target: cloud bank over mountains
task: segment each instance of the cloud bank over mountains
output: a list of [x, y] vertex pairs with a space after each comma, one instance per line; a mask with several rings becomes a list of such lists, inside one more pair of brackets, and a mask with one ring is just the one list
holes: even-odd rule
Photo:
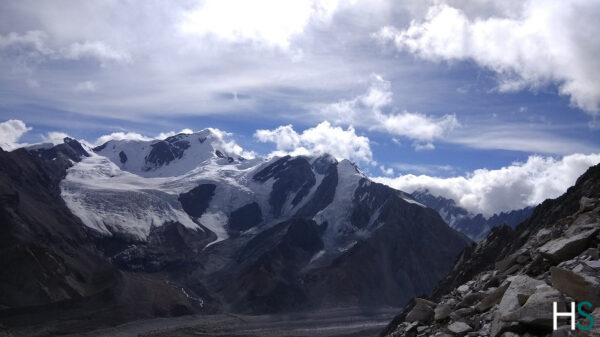
[[[481, 213], [487, 216], [500, 212], [536, 205], [548, 198], [554, 198], [564, 193], [586, 169], [600, 162], [600, 153], [583, 154], [577, 153], [558, 157], [531, 155], [523, 162], [515, 162], [510, 165], [497, 169], [478, 169], [464, 175], [446, 178], [430, 175], [434, 172], [441, 170], [452, 170], [450, 166], [434, 167], [400, 164], [390, 167], [379, 165], [379, 169], [388, 176], [371, 178], [376, 181], [409, 193], [426, 189], [434, 195], [452, 199], [459, 205], [473, 213]], [[353, 127], [344, 128], [332, 125], [328, 122], [323, 122], [299, 133], [291, 125], [281, 126], [271, 130], [265, 129], [256, 130], [254, 136], [256, 141], [274, 143], [277, 149], [266, 156], [301, 155], [319, 155], [328, 153], [339, 159], [349, 159], [357, 163], [368, 173], [377, 169], [377, 162], [372, 152], [369, 138], [357, 134]], [[32, 129], [20, 120], [10, 120], [0, 124], [0, 146], [6, 151], [29, 145], [18, 142], [21, 136]], [[179, 133], [192, 133], [191, 129], [185, 129], [178, 132], [165, 132], [153, 137], [131, 132], [117, 132], [99, 137], [94, 141], [84, 141], [93, 147], [111, 140], [137, 140], [146, 141], [166, 138]], [[233, 134], [217, 129], [210, 129], [223, 140], [227, 152], [251, 158], [257, 156], [256, 152], [245, 149], [236, 142]], [[41, 141], [59, 144], [67, 134], [59, 132], [48, 132]], [[394, 173], [394, 169], [425, 172], [419, 175], [407, 174], [391, 177]]]
[[433, 61], [451, 61], [471, 60], [497, 74], [498, 90], [507, 92], [521, 90], [525, 88], [537, 89], [550, 83], [558, 83], [560, 94], [569, 96], [572, 104], [593, 115], [600, 113], [600, 63], [598, 59], [600, 44], [598, 39], [600, 7], [597, 1], [578, 0], [564, 1], [536, 1], [530, 0], [508, 12], [499, 13], [486, 17], [470, 17], [464, 8], [470, 4], [466, 0], [462, 7], [442, 2], [432, 5], [422, 20], [413, 20], [408, 28], [400, 29], [393, 26], [383, 27], [375, 36], [382, 42], [391, 42], [400, 50], [408, 51], [422, 58]]
[[489, 216], [499, 212], [513, 210], [536, 205], [548, 198], [554, 198], [559, 196], [575, 183], [576, 179], [591, 166], [600, 163], [600, 154], [571, 154], [561, 158], [547, 157], [535, 155], [531, 156], [524, 162], [516, 162], [502, 168], [493, 170], [487, 169], [478, 169], [464, 176], [459, 176], [448, 178], [442, 178], [425, 175], [415, 175], [411, 174], [403, 175], [394, 178], [384, 177], [373, 178], [374, 180], [409, 193], [419, 190], [428, 190], [431, 194], [455, 200], [457, 204], [476, 214], [480, 213]]

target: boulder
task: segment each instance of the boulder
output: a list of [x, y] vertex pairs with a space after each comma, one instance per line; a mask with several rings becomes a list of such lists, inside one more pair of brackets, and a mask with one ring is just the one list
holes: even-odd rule
[[551, 282], [554, 287], [560, 291], [573, 298], [578, 302], [587, 301], [593, 304], [594, 308], [600, 306], [600, 281], [597, 276], [588, 275], [583, 273], [579, 274], [567, 269], [557, 267], [553, 267], [550, 269], [551, 275]]
[[539, 252], [546, 257], [556, 263], [559, 263], [577, 256], [588, 248], [588, 243], [599, 230], [598, 228], [592, 228], [575, 235], [568, 237], [564, 237], [549, 241], [541, 247], [539, 248]]
[[449, 317], [452, 312], [452, 306], [448, 304], [444, 303], [441, 303], [435, 308], [434, 313], [434, 320], [436, 321], [440, 321], [445, 319]]
[[539, 246], [540, 245], [544, 244], [547, 242], [552, 239], [552, 230], [549, 228], [541, 228], [536, 234], [536, 240]]
[[433, 309], [437, 306], [437, 303], [421, 298], [415, 298], [415, 302], [416, 304], [420, 304], [428, 306]]
[[540, 285], [535, 291], [527, 300], [522, 307], [513, 312], [501, 316], [501, 320], [506, 321], [517, 321], [526, 325], [536, 327], [547, 332], [551, 332], [553, 327], [553, 319], [552, 315], [553, 309], [553, 302], [557, 302], [557, 308], [559, 312], [566, 312], [565, 298], [559, 291], [547, 285]]
[[504, 332], [514, 327], [518, 326], [518, 322], [511, 322], [502, 320], [502, 317], [511, 313], [520, 308], [519, 297], [526, 296], [531, 296], [535, 291], [538, 286], [545, 284], [543, 281], [537, 280], [525, 275], [517, 275], [509, 278], [510, 284], [506, 290], [500, 302], [491, 325], [490, 334], [493, 337], [499, 336]]
[[467, 308], [463, 308], [455, 311], [451, 313], [450, 318], [455, 321], [457, 321], [465, 317], [470, 317], [475, 311], [475, 309], [468, 307]]
[[434, 316], [434, 309], [430, 306], [422, 302], [416, 301], [416, 305], [412, 309], [407, 315], [405, 321], [411, 323], [416, 322], [420, 322], [425, 324], [431, 321]]
[[476, 307], [476, 310], [480, 312], [485, 312], [498, 303], [499, 303], [503, 296], [505, 291], [508, 289], [509, 285], [507, 282], [506, 284], [502, 285], [491, 292], [484, 297], [479, 303]]
[[455, 335], [462, 336], [466, 334], [468, 332], [472, 330], [472, 327], [467, 324], [463, 322], [455, 322], [447, 326], [448, 330]]
[[463, 308], [472, 306], [484, 297], [485, 297], [485, 294], [481, 292], [474, 292], [468, 294], [464, 296], [462, 301], [457, 304], [457, 308]]

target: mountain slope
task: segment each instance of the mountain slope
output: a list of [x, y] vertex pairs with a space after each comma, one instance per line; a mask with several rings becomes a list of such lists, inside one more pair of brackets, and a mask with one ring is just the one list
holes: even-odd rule
[[[391, 323], [382, 334], [386, 336], [417, 335], [417, 330], [424, 335], [433, 335], [437, 333], [449, 333], [453, 335], [463, 335], [468, 332], [495, 337], [511, 334], [544, 336], [553, 333], [552, 320], [553, 301], [559, 303], [558, 311], [568, 311], [564, 304], [574, 300], [578, 302], [587, 301], [592, 304], [592, 318], [600, 315], [600, 230], [600, 164], [588, 169], [566, 193], [556, 199], [545, 201], [535, 209], [531, 217], [513, 230], [508, 227], [500, 227], [493, 230], [486, 239], [461, 253], [450, 273], [438, 285], [429, 300], [418, 299]], [[569, 335], [570, 326], [567, 321], [559, 321], [560, 335]], [[588, 336], [600, 336], [600, 330], [597, 326], [588, 332]], [[582, 319], [578, 322], [585, 327], [590, 323]]]
[[485, 217], [481, 214], [472, 214], [465, 209], [457, 205], [454, 200], [432, 195], [426, 190], [418, 190], [410, 194], [414, 199], [436, 210], [451, 227], [463, 233], [473, 240], [478, 241], [486, 237], [489, 232], [495, 227], [505, 225], [513, 228], [528, 218], [533, 211], [534, 207], [528, 207], [521, 209], [498, 213], [490, 217]]
[[[31, 152], [21, 149], [10, 152], [0, 151], [0, 271], [0, 321], [7, 326], [21, 326], [25, 335], [45, 335], [70, 332], [102, 325], [113, 324], [143, 317], [178, 314], [193, 311], [192, 306], [182, 293], [158, 278], [130, 274], [120, 271], [96, 249], [94, 234], [73, 215], [60, 197], [60, 183], [72, 162], [89, 155], [78, 142], [66, 138], [64, 143], [50, 149], [38, 149]], [[78, 321], [85, 322], [82, 327]]]

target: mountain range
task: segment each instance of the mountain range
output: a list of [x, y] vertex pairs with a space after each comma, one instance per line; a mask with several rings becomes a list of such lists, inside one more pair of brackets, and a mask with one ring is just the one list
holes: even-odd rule
[[61, 145], [42, 145], [8, 152], [0, 151], [0, 214], [2, 237], [0, 269], [0, 323], [24, 334], [43, 335], [76, 332], [141, 318], [224, 312], [259, 314], [289, 312], [335, 307], [401, 307], [412, 297], [430, 291], [450, 269], [457, 255], [473, 241], [447, 225], [437, 212], [419, 202], [413, 196], [370, 180], [349, 160], [338, 160], [329, 155], [244, 158], [234, 154], [212, 128], [193, 133], [176, 135], [159, 141], [113, 140], [94, 148], [67, 137]]
[[458, 206], [454, 200], [432, 195], [428, 189], [415, 191], [411, 195], [413, 198], [423, 204], [436, 210], [450, 227], [466, 235], [474, 241], [479, 241], [485, 238], [492, 228], [504, 225], [514, 228], [519, 224], [529, 218], [533, 211], [534, 207], [528, 207], [521, 209], [497, 213], [491, 216], [487, 217], [480, 213], [474, 214], [462, 207]]

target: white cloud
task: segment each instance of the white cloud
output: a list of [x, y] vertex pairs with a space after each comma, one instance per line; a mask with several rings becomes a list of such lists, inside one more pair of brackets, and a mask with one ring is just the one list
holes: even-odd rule
[[557, 159], [550, 157], [530, 156], [526, 162], [516, 162], [510, 165], [496, 170], [478, 169], [467, 175], [448, 178], [441, 178], [424, 175], [407, 174], [393, 178], [383, 177], [373, 178], [377, 181], [410, 193], [419, 189], [428, 189], [432, 194], [455, 200], [461, 206], [474, 213], [482, 213], [487, 216], [500, 212], [536, 205], [548, 198], [554, 198], [559, 196], [575, 183], [576, 179], [591, 166], [600, 163], [600, 154], [573, 154]]
[[55, 48], [50, 44], [48, 34], [44, 31], [34, 30], [21, 34], [11, 32], [5, 35], [0, 34], [0, 50], [10, 51], [14, 50], [18, 51], [18, 58], [30, 61], [38, 61], [62, 59], [71, 60], [79, 60], [87, 58], [94, 59], [105, 65], [109, 62], [126, 63], [131, 62], [132, 58], [127, 52], [120, 51], [102, 41], [94, 41], [74, 42], [63, 48]]
[[372, 75], [372, 83], [366, 92], [352, 99], [340, 101], [323, 107], [319, 112], [331, 118], [337, 123], [348, 124], [386, 132], [396, 136], [403, 136], [416, 141], [412, 144], [416, 150], [430, 150], [434, 148], [433, 141], [444, 137], [447, 133], [461, 125], [454, 114], [448, 114], [441, 117], [428, 116], [423, 114], [404, 111], [400, 113], [384, 112], [384, 108], [390, 107], [393, 97], [390, 82], [385, 80], [379, 75]]
[[188, 128], [185, 128], [178, 132], [172, 131], [166, 132], [162, 132], [158, 134], [155, 138], [156, 139], [164, 140], [165, 139], [172, 136], [179, 134], [192, 134], [194, 131]]
[[33, 52], [38, 53], [44, 55], [52, 54], [53, 52], [46, 44], [47, 35], [44, 31], [35, 30], [33, 31], [29, 31], [24, 34], [17, 34], [16, 32], [12, 32], [5, 35], [0, 34], [0, 49], [18, 48], [20, 49], [29, 50], [29, 53]]
[[507, 150], [534, 153], [565, 155], [575, 153], [595, 153], [600, 151], [600, 147], [592, 142], [570, 138], [563, 135], [560, 127], [550, 127], [543, 125], [537, 125], [509, 123], [498, 123], [498, 125], [488, 125], [477, 124], [471, 125], [463, 130], [452, 135], [448, 140], [449, 142], [466, 146], [478, 149]]
[[78, 60], [86, 58], [91, 58], [99, 60], [103, 64], [108, 61], [124, 63], [131, 62], [132, 58], [127, 52], [120, 51], [112, 47], [101, 41], [87, 41], [83, 42], [76, 42], [71, 44], [64, 50], [62, 52], [63, 57], [74, 60]]
[[90, 81], [83, 81], [85, 82], [80, 82], [75, 85], [74, 89], [75, 91], [84, 92], [95, 92], [97, 89], [96, 85], [94, 82]]
[[6, 151], [10, 151], [23, 146], [27, 144], [19, 144], [18, 141], [24, 133], [32, 129], [31, 127], [27, 127], [25, 123], [19, 120], [7, 120], [7, 121], [0, 123], [0, 147]]
[[328, 153], [339, 159], [348, 159], [361, 162], [374, 164], [372, 152], [370, 146], [370, 140], [366, 137], [357, 135], [354, 128], [350, 126], [346, 130], [341, 127], [332, 126], [329, 122], [325, 121], [312, 128], [306, 129], [300, 134], [295, 131], [291, 125], [281, 126], [273, 130], [257, 130], [254, 135], [257, 140], [261, 142], [271, 142], [276, 144], [277, 150], [270, 155], [282, 155], [286, 154], [299, 155], [319, 154]]
[[383, 174], [387, 176], [393, 176], [394, 174], [394, 169], [390, 167], [386, 167], [385, 165], [380, 165], [379, 167]]
[[516, 14], [505, 13], [483, 18], [478, 16], [471, 18], [467, 15], [468, 3], [463, 4], [465, 10], [441, 3], [431, 6], [424, 20], [414, 20], [407, 29], [399, 30], [391, 26], [384, 27], [375, 36], [382, 41], [393, 41], [397, 48], [408, 51], [428, 60], [472, 60], [498, 74], [498, 90], [503, 91], [520, 90], [527, 87], [534, 88], [558, 82], [560, 94], [569, 96], [572, 104], [592, 114], [600, 113], [600, 42], [597, 38], [599, 23], [600, 3], [596, 1], [576, 0], [538, 1], [528, 0], [521, 5]]
[[58, 132], [52, 131], [54, 132], [48, 132], [46, 135], [42, 136], [42, 143], [50, 143], [54, 145], [56, 145], [60, 144], [64, 142], [64, 138], [68, 137], [72, 138], [66, 133], [62, 132]]
[[201, 6], [187, 14], [181, 25], [181, 30], [185, 33], [203, 36], [213, 36], [230, 42], [245, 41], [257, 42], [270, 46], [275, 46], [286, 49], [290, 46], [292, 37], [302, 32], [311, 21], [328, 22], [338, 7], [339, 0], [290, 0], [286, 1], [272, 0], [258, 0], [254, 1], [238, 0], [208, 0], [203, 2]]
[[93, 146], [98, 146], [112, 140], [126, 140], [143, 141], [147, 141], [152, 140], [155, 138], [148, 137], [138, 133], [132, 132], [115, 132], [110, 134], [101, 136], [97, 138], [95, 142], [93, 142]]
[[253, 151], [246, 151], [239, 145], [236, 142], [233, 138], [233, 134], [216, 128], [208, 128], [219, 137], [222, 143], [224, 150], [228, 153], [237, 155], [249, 159], [256, 157], [256, 153]]

